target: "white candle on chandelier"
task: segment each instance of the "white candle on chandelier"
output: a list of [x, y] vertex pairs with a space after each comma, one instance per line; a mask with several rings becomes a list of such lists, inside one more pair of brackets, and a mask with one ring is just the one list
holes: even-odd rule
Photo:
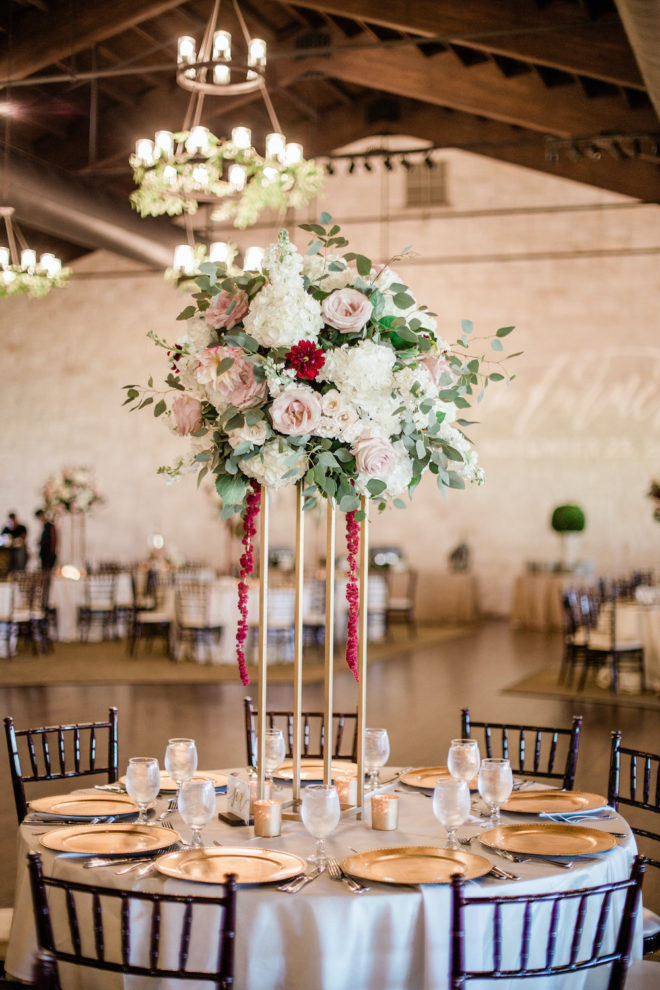
[[[252, 68], [254, 67], [265, 68], [267, 59], [267, 46], [265, 41], [259, 38], [255, 38], [250, 41], [248, 49], [248, 65]], [[247, 76], [247, 80], [254, 80], [258, 74], [253, 71], [248, 71]]]
[[150, 139], [142, 138], [137, 140], [135, 154], [139, 164], [146, 166], [150, 166], [154, 164], [154, 142]]
[[212, 57], [213, 61], [220, 60], [229, 61], [231, 58], [231, 34], [223, 30], [219, 30], [214, 33], [213, 42], [213, 52]]
[[196, 46], [195, 39], [190, 36], [181, 36], [178, 38], [177, 59], [178, 63], [183, 63], [190, 64], [196, 62]]
[[16, 273], [10, 270], [2, 270], [2, 278], [5, 284], [8, 285], [12, 283], [16, 278]]
[[228, 65], [216, 65], [213, 70], [213, 82], [219, 85], [228, 85], [230, 82], [230, 69]]
[[267, 133], [265, 147], [266, 153], [265, 157], [270, 160], [275, 160], [282, 163], [284, 159], [286, 140], [285, 135], [279, 132]]
[[257, 271], [261, 270], [264, 254], [265, 253], [263, 248], [256, 246], [252, 246], [247, 248], [244, 259], [244, 271]]
[[31, 249], [24, 249], [21, 251], [20, 262], [20, 267], [24, 270], [30, 273], [34, 273], [36, 266], [36, 252]]
[[189, 136], [186, 141], [186, 150], [192, 155], [198, 154], [204, 157], [208, 157], [210, 153], [209, 132], [209, 128], [199, 125], [191, 129]]
[[262, 184], [267, 185], [277, 180], [280, 174], [278, 170], [272, 166], [265, 166], [263, 170], [262, 176]]
[[194, 167], [192, 171], [192, 178], [195, 188], [200, 189], [204, 189], [208, 188], [209, 182], [209, 177], [207, 169], [205, 165], [201, 164]]
[[246, 182], [246, 172], [243, 166], [236, 164], [232, 164], [228, 171], [228, 180], [230, 184], [235, 191], [241, 191], [244, 189]]
[[5, 268], [10, 265], [10, 255], [8, 247], [0, 247], [0, 267]]
[[41, 254], [40, 261], [40, 267], [45, 271], [47, 276], [54, 279], [60, 273], [62, 265], [60, 260], [53, 254], [49, 252]]
[[232, 129], [231, 136], [231, 140], [237, 150], [250, 150], [252, 138], [250, 128], [243, 126], [237, 126]]
[[214, 242], [210, 244], [209, 253], [209, 260], [213, 263], [223, 263], [228, 264], [229, 260], [229, 246], [227, 242]]
[[155, 152], [158, 157], [163, 157], [168, 158], [172, 157], [174, 150], [174, 140], [172, 132], [165, 130], [160, 130], [155, 133]]
[[293, 142], [286, 144], [284, 155], [284, 161], [286, 165], [291, 165], [299, 163], [303, 158], [303, 148], [301, 144]]
[[163, 169], [162, 176], [165, 183], [173, 187], [176, 184], [178, 177], [177, 169], [173, 166], [168, 164]]
[[175, 247], [174, 252], [173, 268], [175, 272], [187, 275], [193, 274], [195, 269], [194, 255], [193, 248], [187, 244], [180, 244]]

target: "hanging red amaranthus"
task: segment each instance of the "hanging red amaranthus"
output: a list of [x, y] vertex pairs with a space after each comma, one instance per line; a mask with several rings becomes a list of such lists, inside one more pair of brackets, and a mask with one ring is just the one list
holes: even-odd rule
[[260, 510], [261, 494], [260, 485], [254, 480], [250, 480], [250, 488], [246, 494], [245, 507], [243, 515], [243, 531], [242, 544], [244, 549], [240, 559], [240, 573], [238, 589], [238, 599], [239, 619], [237, 629], [236, 642], [237, 658], [240, 677], [243, 685], [249, 685], [249, 679], [244, 648], [248, 633], [248, 594], [249, 590], [247, 580], [253, 572], [254, 564], [254, 538], [256, 534], [256, 518]]
[[346, 596], [348, 604], [348, 618], [346, 656], [346, 661], [357, 682], [358, 678], [358, 640], [359, 606], [358, 556], [360, 541], [360, 530], [355, 511], [346, 513], [346, 539], [348, 555], [348, 579], [346, 591]]

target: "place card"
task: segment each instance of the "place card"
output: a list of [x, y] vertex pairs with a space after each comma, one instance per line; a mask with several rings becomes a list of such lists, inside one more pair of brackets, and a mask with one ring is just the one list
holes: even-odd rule
[[227, 780], [227, 796], [226, 813], [218, 816], [223, 820], [233, 824], [252, 824], [250, 809], [250, 782], [230, 773]]

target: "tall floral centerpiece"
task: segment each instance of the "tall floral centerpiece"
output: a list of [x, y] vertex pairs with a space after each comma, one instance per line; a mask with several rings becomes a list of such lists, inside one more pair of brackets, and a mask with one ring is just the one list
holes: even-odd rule
[[244, 527], [239, 594], [238, 661], [242, 681], [248, 683], [244, 647], [247, 630], [247, 579], [253, 565], [253, 543], [262, 490], [303, 483], [305, 509], [314, 505], [319, 496], [332, 501], [346, 517], [349, 568], [347, 662], [357, 672], [357, 556], [361, 497], [371, 500], [381, 511], [390, 504], [402, 509], [427, 470], [435, 475], [440, 490], [484, 481], [476, 452], [464, 431], [472, 423], [463, 416], [490, 383], [509, 380], [498, 359], [511, 326], [500, 327], [489, 340], [490, 359], [470, 353], [474, 325], [464, 319], [460, 337], [452, 346], [438, 334], [436, 316], [418, 302], [391, 264], [379, 265], [352, 250], [331, 217], [324, 213], [319, 224], [300, 225], [312, 238], [307, 255], [301, 255], [284, 230], [266, 251], [261, 271], [231, 272], [222, 264], [203, 264], [193, 301], [179, 316], [186, 330], [174, 343], [151, 331], [150, 337], [164, 351], [169, 371], [163, 388], [126, 386], [126, 402], [135, 410], [152, 405], [154, 416], [165, 418], [173, 432], [189, 439], [187, 451], [161, 471], [172, 480], [192, 471], [213, 475], [225, 518], [241, 513]]
[[48, 477], [40, 490], [42, 506], [46, 515], [52, 518], [63, 517], [68, 518], [68, 539], [62, 542], [67, 546], [65, 553], [68, 557], [67, 563], [84, 566], [86, 557], [85, 517], [96, 507], [106, 502], [96, 487], [91, 469], [84, 467], [66, 467]]

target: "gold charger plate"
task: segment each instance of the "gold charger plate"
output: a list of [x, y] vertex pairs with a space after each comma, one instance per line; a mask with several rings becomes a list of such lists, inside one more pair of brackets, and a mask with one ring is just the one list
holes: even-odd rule
[[[322, 760], [303, 758], [301, 762], [301, 780], [310, 783], [322, 783], [324, 775], [324, 764]], [[335, 772], [343, 776], [357, 776], [357, 764], [349, 761], [332, 760], [333, 777]], [[290, 782], [293, 778], [293, 764], [292, 760], [286, 760], [274, 774], [274, 778]]]
[[60, 827], [41, 836], [40, 841], [43, 846], [54, 851], [90, 855], [115, 856], [127, 856], [158, 852], [169, 848], [180, 840], [180, 835], [172, 829], [156, 826], [110, 823], [112, 824], [82, 825]]
[[604, 796], [587, 792], [565, 791], [554, 789], [536, 790], [514, 792], [502, 807], [503, 811], [528, 814], [581, 812], [599, 809], [607, 806], [607, 800]]
[[481, 835], [481, 843], [492, 848], [525, 855], [581, 856], [607, 851], [616, 846], [616, 837], [607, 832], [578, 825], [547, 823], [531, 823], [500, 826], [487, 830]]
[[[227, 786], [227, 774], [219, 771], [207, 771], [197, 770], [193, 776], [194, 779], [205, 778], [210, 778], [214, 781], [214, 785], [216, 790]], [[165, 770], [160, 770], [160, 776], [161, 780], [160, 787], [160, 793], [175, 793], [177, 789], [177, 785]], [[126, 776], [119, 777], [119, 783], [125, 786], [126, 782]]]
[[126, 795], [109, 793], [101, 795], [77, 792], [63, 795], [56, 795], [29, 801], [29, 807], [32, 812], [56, 817], [73, 818], [80, 817], [81, 819], [106, 816], [115, 816], [137, 814], [139, 810], [136, 804]]
[[[424, 767], [411, 769], [400, 776], [399, 781], [411, 787], [419, 788], [427, 790], [433, 790], [438, 779], [451, 779], [451, 775], [447, 766]], [[476, 790], [477, 786], [477, 777], [468, 783], [470, 790]]]
[[159, 858], [156, 863], [157, 870], [166, 876], [189, 881], [217, 884], [224, 883], [227, 874], [232, 873], [236, 875], [238, 884], [259, 884], [280, 882], [305, 872], [307, 861], [296, 855], [278, 850], [222, 847], [178, 851], [169, 853]]
[[492, 864], [483, 857], [466, 851], [423, 846], [410, 846], [375, 849], [349, 856], [342, 861], [341, 866], [344, 872], [360, 879], [395, 884], [440, 884], [449, 882], [453, 874], [458, 873], [468, 879], [484, 876], [491, 870]]

